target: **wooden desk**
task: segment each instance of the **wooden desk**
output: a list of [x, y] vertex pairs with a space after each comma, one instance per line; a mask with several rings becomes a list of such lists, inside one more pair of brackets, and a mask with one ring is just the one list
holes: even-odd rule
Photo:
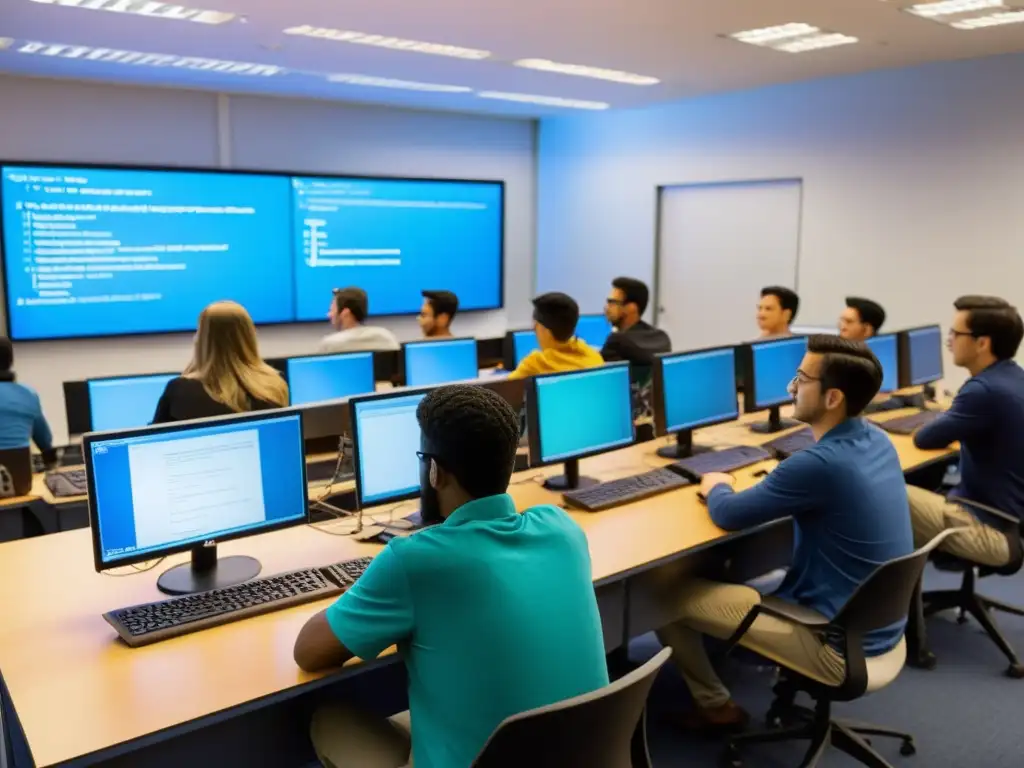
[[[339, 678], [345, 671], [319, 677], [299, 671], [292, 658], [293, 641], [305, 620], [329, 601], [284, 610], [139, 649], [126, 648], [100, 615], [107, 610], [161, 598], [155, 579], [165, 569], [188, 558], [185, 554], [170, 557], [148, 572], [119, 577], [94, 573], [89, 530], [79, 530], [0, 545], [0, 604], [5, 607], [0, 629], [0, 670], [37, 765], [54, 765], [88, 756], [97, 759], [129, 751], [230, 716], [245, 707], [280, 701]], [[588, 537], [602, 614], [627, 622], [623, 592], [630, 579], [641, 580], [722, 542], [750, 541], [758, 531], [727, 535], [712, 523], [693, 486], [598, 514], [572, 513]], [[304, 526], [221, 544], [220, 555], [249, 554], [261, 560], [264, 575], [375, 553], [381, 548]], [[606, 480], [667, 463], [655, 455], [659, 440], [582, 461], [581, 472]], [[553, 467], [517, 473], [509, 490], [520, 508], [561, 499], [536, 481], [561, 469]], [[740, 489], [754, 483], [757, 469], [774, 467], [774, 461], [736, 472]], [[904, 467], [939, 452], [912, 452], [900, 447]], [[628, 637], [645, 628], [639, 624], [605, 630]], [[768, 533], [789, 527], [785, 522], [763, 527]], [[716, 438], [712, 428], [704, 438]]]

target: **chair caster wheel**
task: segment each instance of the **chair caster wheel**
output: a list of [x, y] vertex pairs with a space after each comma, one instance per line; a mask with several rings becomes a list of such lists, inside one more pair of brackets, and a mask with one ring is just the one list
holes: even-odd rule
[[1016, 663], [1009, 666], [1006, 671], [1007, 676], [1013, 679], [1024, 679], [1024, 664]]
[[968, 622], [968, 618], [965, 614], [961, 614], [957, 616], [956, 621], [958, 625], [963, 625]]
[[904, 741], [900, 747], [900, 754], [903, 756], [911, 756], [916, 754], [916, 747], [913, 741]]
[[937, 664], [937, 657], [931, 651], [923, 651], [915, 655], [908, 656], [906, 661], [907, 665], [917, 669], [931, 670], [935, 668]]

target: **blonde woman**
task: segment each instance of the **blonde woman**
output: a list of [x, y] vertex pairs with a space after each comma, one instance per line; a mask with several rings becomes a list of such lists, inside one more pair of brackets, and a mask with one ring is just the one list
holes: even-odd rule
[[169, 382], [157, 406], [153, 423], [163, 423], [287, 406], [289, 397], [287, 385], [279, 373], [263, 362], [259, 355], [255, 326], [244, 308], [233, 301], [220, 301], [210, 305], [201, 312], [195, 339], [193, 359], [180, 377]]

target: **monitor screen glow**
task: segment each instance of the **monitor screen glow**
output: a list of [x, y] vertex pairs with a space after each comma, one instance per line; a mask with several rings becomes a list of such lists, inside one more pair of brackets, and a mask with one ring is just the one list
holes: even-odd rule
[[155, 415], [156, 408], [168, 382], [177, 377], [177, 374], [157, 374], [157, 375], [88, 380], [87, 385], [91, 418], [91, 431], [107, 431], [134, 428], [151, 424]]
[[661, 397], [665, 416], [665, 433], [672, 433], [739, 418], [739, 410], [735, 390], [735, 348], [725, 348], [701, 352], [679, 354], [660, 358], [662, 391], [657, 395]]
[[415, 411], [427, 393], [420, 392], [403, 396], [388, 396], [358, 400], [352, 404], [354, 422], [358, 493], [361, 505], [371, 505], [415, 496], [420, 490], [420, 463], [416, 452], [420, 450], [420, 430]]
[[807, 339], [802, 337], [751, 344], [753, 364], [753, 389], [756, 408], [762, 409], [788, 403], [793, 399], [788, 390], [790, 383], [795, 376], [806, 351]]
[[300, 405], [371, 393], [375, 387], [372, 352], [343, 354], [290, 358], [286, 362], [291, 405]]
[[908, 335], [910, 355], [910, 384], [914, 386], [932, 383], [942, 378], [943, 372], [942, 349], [942, 337], [940, 328], [938, 326], [908, 331]]
[[475, 339], [453, 339], [447, 340], [417, 342], [404, 344], [404, 362], [405, 382], [407, 386], [423, 386], [474, 379], [479, 377], [477, 345]]
[[604, 315], [581, 315], [578, 321], [575, 335], [584, 341], [590, 346], [598, 350], [602, 348], [613, 329], [610, 323]]
[[887, 334], [868, 338], [866, 342], [881, 364], [883, 372], [883, 378], [880, 393], [890, 393], [898, 389], [898, 349], [897, 338], [895, 334]]

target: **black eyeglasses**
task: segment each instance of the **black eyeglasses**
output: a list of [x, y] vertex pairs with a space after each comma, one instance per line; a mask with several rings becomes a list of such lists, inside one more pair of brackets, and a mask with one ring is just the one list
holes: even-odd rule
[[622, 306], [626, 303], [622, 300], [620, 300], [609, 296], [606, 300], [606, 304]]
[[949, 328], [947, 334], [949, 338], [964, 336], [977, 338], [976, 334], [970, 331], [959, 331], [953, 328]]

